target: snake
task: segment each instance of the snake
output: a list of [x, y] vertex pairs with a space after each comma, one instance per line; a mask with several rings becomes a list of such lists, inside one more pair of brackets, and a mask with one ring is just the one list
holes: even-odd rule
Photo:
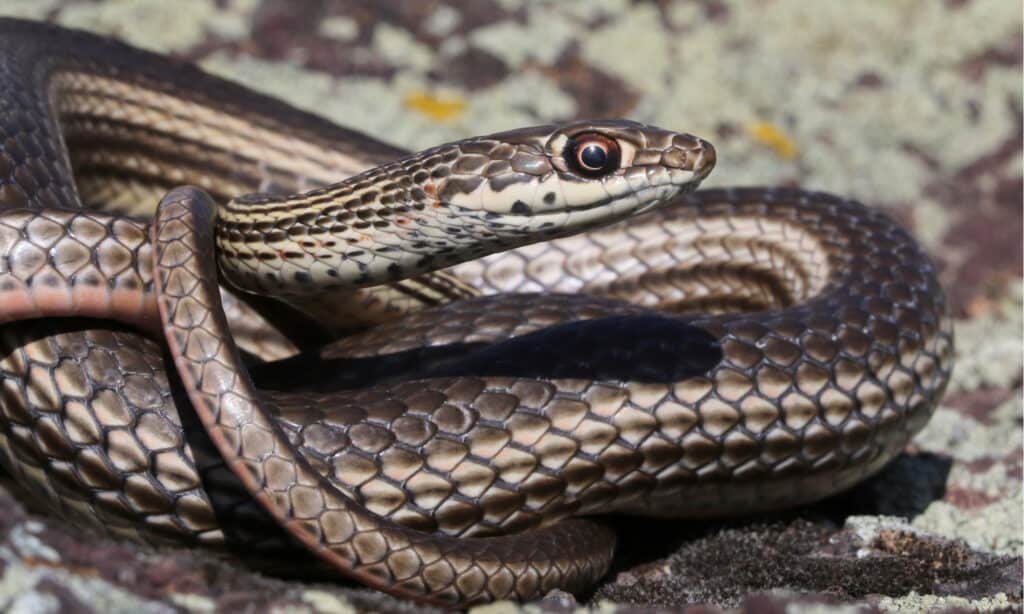
[[697, 188], [716, 163], [715, 149], [699, 137], [624, 120], [581, 121], [512, 130], [411, 153], [171, 59], [95, 35], [41, 23], [2, 18], [0, 28], [0, 453], [3, 468], [37, 504], [69, 524], [136, 541], [226, 550], [244, 559], [298, 552], [337, 575], [405, 598], [454, 608], [501, 599], [531, 600], [554, 589], [585, 592], [609, 570], [616, 534], [598, 515], [616, 513], [685, 519], [752, 514], [810, 503], [848, 488], [883, 468], [925, 424], [945, 391], [954, 361], [951, 317], [934, 265], [910, 235], [882, 212], [854, 200], [799, 188]]

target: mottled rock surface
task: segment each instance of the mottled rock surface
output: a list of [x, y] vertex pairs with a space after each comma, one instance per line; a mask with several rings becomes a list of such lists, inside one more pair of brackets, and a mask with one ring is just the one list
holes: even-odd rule
[[[471, 2], [216, 0], [93, 2], [69, 0], [0, 0], [0, 13], [50, 21], [113, 35], [138, 45], [192, 59], [214, 72], [411, 149], [530, 123], [590, 116], [624, 116], [706, 136], [717, 144], [719, 165], [708, 185], [757, 184], [796, 185], [846, 194], [887, 210], [911, 228], [938, 261], [957, 316], [958, 363], [948, 395], [933, 419], [903, 456], [872, 481], [827, 502], [789, 514], [719, 523], [622, 521], [625, 546], [605, 583], [583, 601], [555, 593], [527, 610], [563, 612], [585, 604], [597, 610], [694, 607], [691, 611], [836, 611], [1021, 610], [1022, 536], [1022, 260], [1021, 17], [1019, 4], [1002, 0], [910, 0], [890, 3], [720, 0], [671, 2], [475, 0]], [[270, 578], [203, 553], [159, 550], [79, 534], [27, 509], [15, 493], [0, 492], [0, 608], [20, 612], [311, 611], [424, 611], [418, 607], [347, 585]], [[498, 603], [478, 611], [515, 611], [518, 606]]]

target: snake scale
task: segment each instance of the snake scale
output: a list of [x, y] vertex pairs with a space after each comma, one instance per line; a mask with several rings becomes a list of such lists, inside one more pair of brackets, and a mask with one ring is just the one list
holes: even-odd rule
[[1, 464], [25, 489], [66, 522], [145, 542], [225, 547], [250, 557], [304, 546], [345, 575], [394, 594], [453, 607], [504, 598], [528, 600], [555, 588], [584, 591], [608, 570], [615, 534], [590, 516], [611, 512], [681, 517], [745, 514], [808, 503], [844, 489], [883, 467], [930, 418], [952, 369], [952, 329], [933, 265], [909, 235], [882, 214], [851, 200], [802, 190], [757, 188], [692, 191], [715, 165], [714, 149], [699, 138], [617, 119], [537, 127], [465, 140], [412, 155], [169, 59], [88, 34], [14, 19], [0, 24], [0, 351]]

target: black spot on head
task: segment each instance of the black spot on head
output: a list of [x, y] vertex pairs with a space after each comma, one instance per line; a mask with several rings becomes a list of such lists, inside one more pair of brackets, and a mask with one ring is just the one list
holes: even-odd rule
[[303, 271], [299, 271], [294, 274], [295, 280], [301, 283], [311, 283], [312, 281], [311, 276], [307, 272]]
[[547, 192], [543, 198], [543, 203], [550, 205], [554, 203], [556, 196], [554, 192]]
[[524, 202], [520, 200], [516, 200], [511, 209], [512, 213], [520, 215], [525, 215], [530, 213], [531, 211], [530, 207]]

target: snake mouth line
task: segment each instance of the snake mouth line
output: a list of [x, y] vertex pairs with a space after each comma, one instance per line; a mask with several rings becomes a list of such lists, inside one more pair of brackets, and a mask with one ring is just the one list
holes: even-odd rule
[[[518, 223], [529, 222], [539, 222], [543, 223], [569, 215], [595, 211], [627, 198], [633, 199], [633, 203], [624, 202], [616, 208], [621, 209], [610, 221], [633, 214], [640, 214], [654, 209], [667, 202], [683, 196], [698, 188], [703, 177], [698, 178], [694, 175], [690, 175], [683, 179], [662, 184], [642, 186], [638, 189], [631, 187], [627, 193], [616, 195], [608, 194], [603, 198], [594, 200], [582, 205], [568, 205], [555, 211], [539, 210], [527, 215], [501, 215], [491, 221], [514, 220]], [[646, 198], [644, 194], [660, 190], [670, 191], [674, 189], [675, 193], [653, 199]], [[463, 206], [457, 206], [460, 211], [472, 214], [476, 210]]]

